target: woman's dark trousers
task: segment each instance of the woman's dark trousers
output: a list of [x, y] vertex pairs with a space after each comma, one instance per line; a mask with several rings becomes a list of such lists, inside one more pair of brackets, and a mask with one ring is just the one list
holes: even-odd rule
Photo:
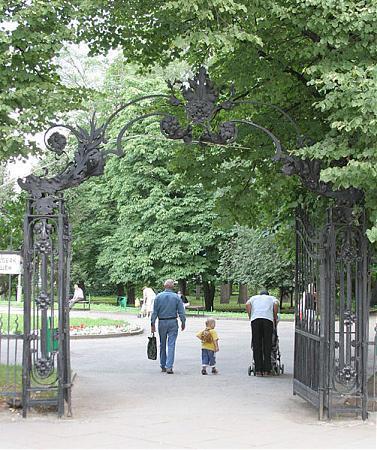
[[255, 367], [255, 372], [269, 372], [272, 370], [271, 363], [272, 340], [273, 326], [273, 322], [267, 319], [263, 319], [259, 318], [261, 319], [256, 319], [251, 322], [252, 334], [252, 340], [253, 352]]

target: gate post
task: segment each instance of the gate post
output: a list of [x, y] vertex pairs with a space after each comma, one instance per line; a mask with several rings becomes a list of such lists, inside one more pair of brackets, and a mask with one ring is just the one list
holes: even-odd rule
[[31, 260], [32, 236], [29, 224], [31, 212], [31, 200], [27, 200], [27, 204], [24, 219], [24, 232], [23, 253], [24, 275], [24, 303], [23, 307], [24, 311], [23, 322], [24, 322], [23, 345], [22, 381], [22, 403], [23, 409], [22, 414], [25, 419], [27, 415], [27, 406], [29, 402], [30, 370], [31, 363], [30, 352], [30, 337], [31, 301]]
[[[369, 267], [370, 267], [370, 254], [368, 250], [369, 245], [368, 241], [365, 237], [362, 242], [362, 296], [363, 300], [361, 303], [361, 310], [359, 313], [361, 320], [359, 333], [361, 334], [361, 365], [363, 369], [362, 376], [362, 390], [363, 394], [362, 401], [362, 419], [365, 420], [368, 418], [368, 389], [367, 380], [368, 358], [369, 328], [369, 311], [371, 291], [371, 279]], [[363, 235], [366, 236], [365, 223], [365, 212], [364, 210], [363, 225]]]
[[368, 268], [369, 256], [365, 222], [365, 211], [363, 207], [359, 213], [349, 206], [338, 206], [328, 209], [328, 228], [329, 232], [327, 258], [329, 292], [328, 303], [329, 313], [326, 317], [325, 325], [329, 333], [329, 346], [327, 358], [329, 362], [328, 372], [326, 378], [328, 397], [327, 402], [329, 420], [336, 414], [351, 413], [361, 416], [364, 421], [367, 417], [367, 357], [369, 321], [368, 317], [369, 305], [369, 272]]
[[317, 307], [319, 308], [320, 322], [320, 348], [319, 357], [321, 362], [319, 370], [319, 384], [318, 388], [319, 394], [318, 416], [319, 420], [324, 420], [324, 411], [326, 403], [327, 393], [326, 375], [328, 372], [328, 362], [325, 357], [329, 345], [328, 338], [328, 333], [325, 325], [326, 321], [325, 319], [328, 315], [328, 304], [326, 300], [328, 297], [327, 293], [328, 285], [328, 280], [326, 268], [326, 257], [325, 259], [326, 250], [325, 246], [327, 226], [320, 235], [319, 246], [319, 254], [320, 258], [319, 267], [319, 302], [317, 302]]
[[71, 387], [71, 377], [69, 347], [69, 312], [68, 307], [69, 259], [70, 239], [68, 223], [62, 195], [54, 196], [46, 194], [39, 197], [33, 197], [28, 200], [24, 223], [24, 333], [23, 360], [23, 417], [27, 417], [27, 411], [31, 406], [56, 407], [59, 416], [63, 416], [66, 402], [70, 413]]

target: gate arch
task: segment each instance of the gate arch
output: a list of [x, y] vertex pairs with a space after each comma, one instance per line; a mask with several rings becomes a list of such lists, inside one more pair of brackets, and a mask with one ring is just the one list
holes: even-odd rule
[[[227, 112], [241, 106], [258, 104], [250, 100], [242, 100], [231, 90], [229, 99], [218, 103], [219, 93], [202, 66], [197, 75], [186, 83], [179, 83], [180, 95], [176, 94], [172, 84], [170, 95], [154, 94], [135, 99], [117, 109], [104, 124], [98, 125], [94, 115], [87, 130], [59, 124], [51, 126], [45, 135], [46, 146], [58, 156], [62, 154], [67, 143], [65, 135], [54, 130], [60, 127], [72, 133], [79, 143], [74, 158], [59, 175], [50, 178], [31, 175], [17, 183], [29, 193], [24, 229], [24, 293], [23, 408], [24, 418], [29, 407], [40, 404], [55, 404], [60, 416], [64, 414], [66, 405], [71, 408], [71, 388], [69, 334], [69, 311], [66, 299], [69, 282], [70, 248], [70, 231], [62, 191], [80, 184], [91, 177], [103, 174], [106, 157], [111, 154], [123, 156], [122, 141], [129, 129], [136, 123], [150, 117], [158, 118], [161, 132], [167, 139], [180, 140], [187, 143], [226, 145], [236, 141], [238, 128], [244, 126], [255, 129], [269, 137], [275, 148], [274, 161], [282, 163], [285, 175], [298, 175], [306, 187], [316, 194], [332, 198], [340, 204], [352, 205], [363, 200], [363, 192], [354, 188], [334, 190], [331, 185], [320, 180], [321, 160], [303, 160], [287, 153], [278, 137], [266, 127], [245, 119], [231, 119], [214, 126], [214, 119], [220, 111]], [[362, 250], [362, 270], [347, 270], [346, 308], [340, 306], [341, 332], [335, 331], [337, 319], [337, 285], [344, 287], [338, 250], [341, 231], [333, 217], [335, 209], [331, 209], [331, 219], [324, 227], [320, 237], [315, 236], [316, 231], [310, 231], [307, 222], [297, 226], [296, 303], [296, 341], [294, 391], [318, 407], [321, 419], [325, 407], [330, 418], [334, 411], [342, 411], [334, 404], [342, 380], [356, 379], [355, 390], [361, 403], [356, 409], [366, 418], [365, 363], [368, 293], [367, 247], [363, 225], [354, 225]], [[107, 128], [113, 119], [122, 111], [145, 100], [165, 99], [169, 112], [157, 110], [136, 117], [127, 122], [119, 132], [115, 149], [105, 149]], [[304, 146], [309, 140], [285, 111], [273, 105], [263, 105], [279, 112], [290, 125], [295, 133], [298, 147]], [[320, 289], [318, 294], [320, 313], [308, 313], [308, 305], [312, 302], [318, 285]], [[188, 123], [182, 125], [179, 118], [169, 111], [174, 108], [183, 108]], [[36, 383], [39, 390], [54, 394], [46, 398], [32, 398]], [[304, 355], [316, 368], [314, 372], [299, 364]], [[347, 308], [353, 291], [357, 293], [356, 309]], [[354, 275], [356, 290], [349, 288], [348, 278]], [[357, 351], [350, 360], [349, 353], [354, 339]], [[53, 310], [55, 294], [58, 301], [58, 311]], [[30, 381], [34, 376], [34, 387]]]

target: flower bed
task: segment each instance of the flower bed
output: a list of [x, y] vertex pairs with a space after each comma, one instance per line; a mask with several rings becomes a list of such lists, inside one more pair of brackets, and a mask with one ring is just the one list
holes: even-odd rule
[[143, 331], [140, 327], [135, 324], [131, 324], [127, 322], [122, 323], [124, 324], [110, 325], [105, 325], [87, 326], [83, 324], [70, 327], [70, 336], [74, 338], [85, 337], [115, 337], [128, 335], [137, 334]]

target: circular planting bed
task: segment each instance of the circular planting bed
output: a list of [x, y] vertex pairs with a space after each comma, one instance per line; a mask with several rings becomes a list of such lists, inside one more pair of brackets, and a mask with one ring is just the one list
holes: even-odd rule
[[71, 321], [73, 322], [70, 327], [70, 335], [72, 339], [99, 338], [103, 338], [120, 337], [141, 334], [144, 330], [136, 324], [124, 321], [104, 319], [100, 319], [92, 320], [75, 318]]
[[85, 327], [78, 326], [74, 326], [70, 327], [70, 333], [71, 339], [99, 338], [104, 338], [119, 337], [135, 335], [143, 333], [143, 329], [135, 325], [126, 323], [128, 324], [122, 325], [113, 325], [83, 326]]

